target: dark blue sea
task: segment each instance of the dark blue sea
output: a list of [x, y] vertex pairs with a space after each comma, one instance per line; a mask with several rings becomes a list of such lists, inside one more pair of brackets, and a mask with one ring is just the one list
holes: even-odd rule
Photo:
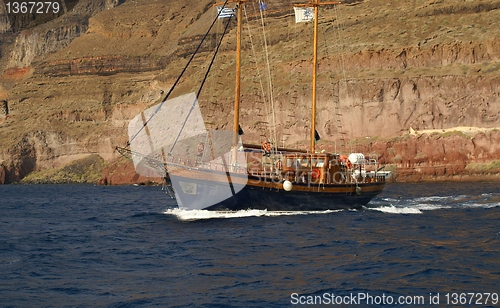
[[429, 184], [388, 184], [384, 192], [371, 202], [380, 208], [355, 211], [276, 213], [261, 211], [245, 211], [233, 213], [188, 212], [175, 209], [175, 203], [158, 187], [107, 187], [87, 185], [16, 185], [0, 186], [0, 307], [283, 307], [307, 305], [378, 307], [387, 306], [450, 306], [500, 307], [500, 183], [433, 183]]

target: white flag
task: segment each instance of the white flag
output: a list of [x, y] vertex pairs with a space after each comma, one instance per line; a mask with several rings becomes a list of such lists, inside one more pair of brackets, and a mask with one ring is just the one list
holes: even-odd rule
[[312, 7], [294, 7], [296, 24], [297, 23], [302, 22], [308, 22], [314, 20], [314, 8]]
[[218, 17], [219, 19], [226, 18], [234, 17], [235, 15], [235, 10], [237, 9], [227, 8], [217, 7], [217, 10], [219, 14]]

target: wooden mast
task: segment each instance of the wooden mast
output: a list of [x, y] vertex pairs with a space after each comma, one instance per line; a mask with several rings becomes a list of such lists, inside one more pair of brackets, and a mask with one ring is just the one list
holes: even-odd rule
[[235, 166], [236, 162], [237, 152], [237, 147], [239, 139], [239, 126], [240, 101], [241, 85], [240, 87], [241, 79], [241, 43], [242, 21], [242, 12], [241, 5], [247, 0], [238, 0], [237, 15], [237, 33], [236, 56], [236, 61], [235, 84], [235, 89], [234, 112], [233, 126], [232, 159], [231, 166]]
[[310, 150], [311, 154], [315, 153], [316, 122], [316, 104], [317, 100], [316, 96], [317, 92], [317, 56], [318, 34], [318, 0], [314, 0], [314, 25], [313, 48], [313, 70], [312, 75], [313, 73], [312, 80], [312, 102], [311, 113], [312, 111], [311, 120], [311, 125], [310, 146]]
[[237, 3], [236, 17], [237, 19], [237, 31], [236, 54], [236, 60], [235, 83], [235, 93], [234, 106], [233, 129], [232, 152], [231, 166], [235, 166], [237, 154], [237, 147], [239, 139], [239, 119], [241, 87], [240, 85], [241, 81], [241, 44], [242, 22], [242, 11], [241, 7], [243, 3], [247, 2], [249, 0], [230, 0], [225, 3], [217, 3], [214, 5], [223, 5], [229, 3]]
[[330, 5], [339, 4], [342, 2], [321, 2], [318, 0], [310, 0], [310, 2], [305, 4], [296, 4], [293, 6], [300, 7], [314, 7], [314, 17], [313, 21], [314, 25], [313, 48], [313, 61], [312, 84], [312, 100], [311, 121], [310, 144], [310, 152], [315, 154], [316, 119], [317, 85], [317, 57], [318, 35], [318, 7], [324, 5]]

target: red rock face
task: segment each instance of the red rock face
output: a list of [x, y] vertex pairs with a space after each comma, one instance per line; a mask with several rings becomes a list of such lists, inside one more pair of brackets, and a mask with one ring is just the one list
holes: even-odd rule
[[162, 183], [162, 178], [150, 178], [142, 176], [136, 173], [132, 161], [126, 160], [121, 158], [116, 161], [108, 165], [103, 171], [102, 177], [99, 181], [98, 185], [119, 185], [142, 184], [158, 184]]
[[30, 67], [16, 68], [18, 67], [11, 67], [13, 68], [9, 68], [4, 71], [2, 78], [9, 79], [17, 79], [22, 78], [29, 74], [31, 69]]
[[472, 163], [487, 163], [500, 159], [500, 130], [494, 130], [487, 133], [479, 133], [472, 137], [458, 133], [447, 136], [438, 134], [414, 136], [410, 136], [406, 139], [395, 141], [376, 141], [363, 145], [356, 146], [356, 151], [378, 155], [380, 164], [390, 164], [397, 166], [397, 181], [437, 180], [435, 179], [448, 180], [470, 179], [473, 175], [477, 179], [500, 180], [499, 174], [500, 169], [483, 170], [465, 169]]
[[[399, 140], [385, 140], [367, 141], [363, 144], [358, 144], [351, 146], [352, 152], [361, 152], [377, 157], [381, 166], [388, 165], [390, 169], [396, 171], [392, 180], [400, 182], [431, 181], [453, 181], [486, 180], [500, 181], [500, 168], [483, 170], [465, 168], [472, 163], [482, 163], [486, 164], [492, 161], [500, 160], [500, 130], [494, 130], [486, 133], [479, 133], [472, 137], [458, 132], [447, 135], [436, 134], [410, 135]], [[133, 165], [129, 160], [124, 162], [121, 158], [118, 162], [109, 165], [104, 171], [100, 184], [105, 185], [117, 185], [154, 182], [161, 183], [161, 178], [152, 179], [136, 175]], [[318, 148], [333, 152], [335, 148], [334, 144], [318, 143]]]

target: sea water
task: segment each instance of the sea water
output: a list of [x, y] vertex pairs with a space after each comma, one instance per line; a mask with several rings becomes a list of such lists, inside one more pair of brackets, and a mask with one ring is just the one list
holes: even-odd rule
[[300, 304], [350, 306], [456, 306], [473, 304], [482, 307], [500, 307], [500, 183], [434, 183], [429, 184], [387, 184], [384, 192], [371, 202], [378, 208], [355, 211], [295, 212], [272, 212], [251, 210], [236, 212], [183, 211], [176, 208], [174, 201], [158, 187], [107, 187], [87, 185], [0, 185], [0, 307], [286, 307]]

